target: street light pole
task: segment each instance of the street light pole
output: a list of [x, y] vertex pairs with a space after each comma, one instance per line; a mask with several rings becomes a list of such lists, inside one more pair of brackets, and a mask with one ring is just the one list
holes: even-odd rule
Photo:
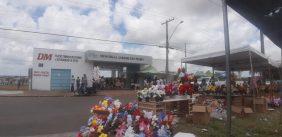
[[282, 79], [282, 47], [281, 49], [281, 60], [280, 64], [281, 62], [280, 67], [280, 79]]
[[165, 23], [166, 27], [166, 68], [165, 66], [166, 79], [168, 82], [169, 70], [168, 64], [169, 64], [168, 60], [169, 48], [168, 50], [169, 46], [169, 42], [168, 31], [168, 23], [174, 20], [174, 18], [170, 19], [169, 19], [162, 23], [163, 26]]
[[229, 35], [228, 20], [228, 16], [226, 0], [222, 0], [222, 7], [223, 15], [224, 33], [225, 48], [226, 60], [226, 81], [227, 101], [227, 113], [226, 130], [226, 136], [229, 137], [231, 136], [231, 97], [230, 76], [230, 68], [229, 64], [230, 54], [230, 48]]
[[[187, 56], [187, 46], [185, 42], [185, 59]], [[187, 71], [187, 63], [185, 63], [185, 71]]]

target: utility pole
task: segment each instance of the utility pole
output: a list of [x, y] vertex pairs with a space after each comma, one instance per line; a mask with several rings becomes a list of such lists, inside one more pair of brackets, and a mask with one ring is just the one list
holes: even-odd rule
[[262, 31], [260, 29], [260, 35], [261, 49], [261, 53], [265, 54], [264, 41], [264, 35]]
[[227, 97], [226, 95], [227, 101], [227, 113], [226, 130], [226, 135], [227, 137], [231, 137], [231, 94], [230, 77], [230, 68], [229, 64], [230, 58], [230, 47], [229, 36], [228, 19], [228, 14], [226, 0], [222, 0], [222, 8], [223, 16], [224, 34], [225, 47], [226, 61], [226, 71], [225, 69], [226, 77], [226, 85]]
[[[185, 42], [185, 59], [187, 56], [187, 46]], [[185, 63], [185, 70], [187, 73], [187, 63]]]
[[280, 64], [281, 62], [280, 67], [280, 81], [282, 78], [282, 47], [281, 49], [281, 60]]
[[169, 19], [162, 23], [163, 26], [165, 23], [166, 27], [166, 68], [165, 66], [166, 79], [168, 82], [169, 70], [169, 63], [168, 59], [169, 49], [169, 44], [168, 29], [168, 23], [174, 20], [174, 18], [170, 18], [172, 19]]

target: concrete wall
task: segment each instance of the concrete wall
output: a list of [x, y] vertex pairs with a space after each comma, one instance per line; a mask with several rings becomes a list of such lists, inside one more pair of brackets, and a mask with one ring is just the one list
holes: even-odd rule
[[[50, 90], [51, 74], [51, 69], [71, 69], [71, 74], [75, 76], [75, 78], [79, 76], [80, 80], [84, 73], [85, 74], [89, 77], [87, 77], [88, 81], [88, 84], [90, 87], [92, 76], [91, 72], [93, 67], [92, 64], [85, 62], [85, 59], [84, 52], [71, 51], [61, 50], [45, 49], [41, 49], [35, 48], [33, 52], [33, 68], [32, 85], [32, 89], [35, 90]], [[41, 65], [42, 67], [39, 66]]]

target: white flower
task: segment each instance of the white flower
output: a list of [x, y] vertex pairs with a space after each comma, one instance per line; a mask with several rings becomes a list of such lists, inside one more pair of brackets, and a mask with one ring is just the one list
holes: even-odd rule
[[148, 120], [152, 119], [153, 115], [153, 112], [149, 111], [150, 112], [146, 111], [142, 111], [144, 112], [144, 117], [150, 119]]
[[119, 109], [121, 106], [121, 102], [119, 100], [115, 100], [114, 103], [115, 108]]
[[90, 132], [95, 132], [95, 130], [92, 126], [90, 129]]
[[136, 135], [134, 132], [133, 127], [131, 126], [129, 126], [125, 132], [124, 135], [124, 137], [135, 137]]

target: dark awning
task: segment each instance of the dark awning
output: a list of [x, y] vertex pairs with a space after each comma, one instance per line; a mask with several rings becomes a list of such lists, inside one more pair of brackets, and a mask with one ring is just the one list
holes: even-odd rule
[[[230, 50], [230, 67], [231, 71], [239, 71], [250, 70], [250, 55], [249, 57], [250, 53], [252, 57], [252, 62], [254, 70], [261, 70], [266, 69], [269, 67], [273, 68], [277, 68], [279, 65], [272, 62], [263, 54], [252, 48], [248, 46], [247, 47], [243, 47], [235, 49]], [[225, 70], [225, 52], [223, 51], [218, 51], [220, 52], [216, 52], [205, 54], [183, 58], [182, 61], [184, 63], [188, 63], [198, 65], [213, 67], [217, 70]]]
[[250, 22], [260, 29], [265, 35], [269, 37], [271, 41], [281, 48], [282, 48], [282, 0], [227, 0], [227, 4], [233, 9], [240, 14]]

